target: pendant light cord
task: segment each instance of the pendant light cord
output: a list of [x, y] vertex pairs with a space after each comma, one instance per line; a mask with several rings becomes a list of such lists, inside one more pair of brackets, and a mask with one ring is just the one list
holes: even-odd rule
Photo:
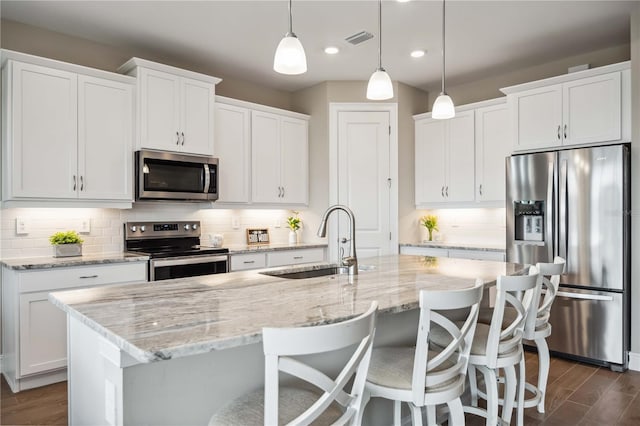
[[442, 78], [441, 93], [445, 95], [445, 38], [445, 0], [443, 0], [442, 5]]
[[378, 69], [382, 69], [382, 58], [381, 60], [382, 52], [382, 19], [381, 15], [382, 0], [379, 0], [378, 17], [379, 40], [378, 52], [379, 54], [379, 64]]
[[292, 27], [292, 0], [289, 0], [289, 5], [288, 9], [289, 13], [289, 31], [288, 35], [294, 35]]

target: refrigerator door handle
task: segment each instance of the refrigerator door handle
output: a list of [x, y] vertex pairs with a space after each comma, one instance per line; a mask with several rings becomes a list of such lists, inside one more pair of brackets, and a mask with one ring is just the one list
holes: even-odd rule
[[562, 160], [560, 171], [559, 194], [559, 213], [558, 224], [559, 228], [558, 241], [558, 255], [562, 257], [567, 261], [568, 247], [567, 225], [568, 209], [567, 197], [568, 193], [567, 189], [567, 160]]
[[613, 301], [613, 296], [593, 295], [578, 293], [571, 293], [569, 292], [557, 291], [556, 296], [569, 298], [574, 299], [596, 300], [605, 301]]
[[554, 163], [549, 161], [548, 166], [547, 198], [546, 207], [546, 222], [545, 226], [546, 232], [546, 236], [545, 236], [547, 243], [546, 245], [548, 250], [548, 259], [551, 261], [554, 257], [554, 249], [556, 253], [557, 251], [554, 246], [553, 229], [553, 196], [554, 174]]

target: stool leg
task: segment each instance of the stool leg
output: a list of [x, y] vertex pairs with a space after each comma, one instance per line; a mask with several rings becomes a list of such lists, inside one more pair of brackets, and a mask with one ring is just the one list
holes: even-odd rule
[[506, 423], [510, 423], [512, 415], [516, 394], [517, 384], [518, 383], [514, 366], [509, 366], [504, 368], [505, 374], [505, 383], [504, 398], [504, 405], [502, 411], [502, 418]]
[[524, 355], [519, 364], [519, 372], [518, 389], [517, 396], [518, 400], [517, 411], [517, 426], [524, 426], [524, 410], [525, 388], [526, 378], [525, 363]]
[[497, 379], [495, 370], [488, 368], [480, 368], [484, 376], [487, 398], [486, 405], [487, 403], [487, 413], [486, 426], [495, 426], [498, 422], [498, 405], [499, 407]]
[[422, 426], [422, 415], [421, 408], [417, 406], [412, 403], [409, 403], [410, 409], [411, 409], [412, 419], [413, 426]]
[[541, 398], [537, 407], [538, 413], [544, 413], [545, 408], [544, 407], [546, 395], [546, 389], [550, 365], [550, 358], [548, 346], [545, 338], [539, 338], [535, 340], [538, 353], [539, 366], [538, 381], [538, 389], [541, 393]]
[[394, 403], [394, 426], [401, 426], [401, 401], [395, 400]]
[[477, 381], [476, 370], [475, 366], [469, 364], [467, 374], [469, 381], [470, 386], [471, 402], [471, 406], [478, 407], [478, 392]]
[[436, 406], [434, 405], [428, 405], [427, 407], [426, 405], [427, 413], [427, 425], [435, 425], [437, 424], [436, 417]]
[[460, 398], [455, 398], [457, 399], [447, 402], [450, 411], [449, 414], [449, 425], [464, 426], [465, 424], [464, 410]]
[[365, 388], [363, 393], [361, 402], [356, 419], [356, 425], [360, 426], [362, 424], [363, 414], [367, 405], [371, 398], [371, 393]]

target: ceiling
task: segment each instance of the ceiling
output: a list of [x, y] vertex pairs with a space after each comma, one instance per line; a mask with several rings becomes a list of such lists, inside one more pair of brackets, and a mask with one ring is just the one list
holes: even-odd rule
[[[150, 52], [182, 62], [195, 62], [225, 75], [282, 90], [293, 91], [328, 80], [367, 80], [377, 66], [377, 37], [354, 47], [343, 39], [364, 29], [377, 36], [377, 2], [370, 0], [348, 1], [297, 0], [293, 2], [293, 29], [304, 45], [308, 62], [308, 73], [297, 76], [281, 76], [272, 70], [273, 56], [277, 44], [288, 28], [287, 1], [22, 1], [1, 0], [1, 17], [118, 47]], [[634, 1], [451, 1], [447, 1], [447, 82], [453, 84], [462, 83], [489, 76], [629, 42], [631, 10], [639, 3]], [[439, 84], [441, 72], [441, 1], [414, 0], [406, 3], [385, 0], [382, 7], [383, 65], [394, 80], [425, 89]], [[328, 44], [341, 48], [340, 54], [329, 56], [322, 51]], [[428, 54], [418, 60], [408, 54], [415, 49], [426, 49]]]

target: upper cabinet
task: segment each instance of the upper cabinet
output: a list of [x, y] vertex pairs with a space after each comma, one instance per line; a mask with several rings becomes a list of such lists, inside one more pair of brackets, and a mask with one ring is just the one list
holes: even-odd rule
[[252, 151], [252, 202], [257, 203], [298, 205], [308, 205], [308, 119], [297, 118], [292, 116], [261, 111], [252, 111], [251, 141]]
[[120, 67], [119, 71], [136, 77], [138, 82], [138, 148], [153, 149], [207, 155], [213, 155], [214, 147], [214, 120], [215, 86], [221, 79], [137, 58], [133, 58]]
[[93, 203], [116, 207], [130, 207], [132, 200], [132, 161], [134, 78], [12, 52], [3, 51], [6, 61], [3, 65], [3, 156], [3, 201], [28, 203], [47, 202], [71, 202], [81, 200], [89, 205]]
[[509, 112], [504, 98], [485, 106], [476, 108], [475, 113], [475, 198], [478, 203], [489, 204], [504, 207], [506, 186], [505, 177], [505, 171], [506, 157], [510, 156], [512, 147], [509, 129]]
[[417, 206], [435, 206], [457, 205], [474, 201], [474, 110], [469, 111], [457, 112], [454, 118], [446, 120], [437, 120], [432, 118], [427, 114], [415, 117], [415, 200]]
[[631, 134], [630, 105], [630, 64], [626, 62], [618, 64], [597, 68], [501, 89], [507, 95], [510, 112], [511, 134], [514, 151], [549, 149], [565, 146], [583, 145], [587, 144], [629, 142]]
[[219, 194], [218, 203], [250, 203], [251, 153], [251, 110], [245, 107], [233, 105], [216, 100], [215, 111], [215, 125], [214, 154], [219, 160], [218, 172], [219, 176]]

